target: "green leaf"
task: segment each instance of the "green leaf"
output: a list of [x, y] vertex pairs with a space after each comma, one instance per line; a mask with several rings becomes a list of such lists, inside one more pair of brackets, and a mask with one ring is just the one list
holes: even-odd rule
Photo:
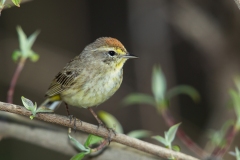
[[240, 152], [237, 146], [235, 149], [235, 152], [237, 160], [240, 160]]
[[74, 138], [72, 136], [68, 135], [70, 140], [74, 146], [80, 150], [81, 151], [83, 151], [87, 153], [90, 153], [90, 149], [87, 148], [79, 142]]
[[128, 136], [139, 139], [149, 137], [152, 133], [150, 131], [144, 130], [134, 130], [136, 131], [132, 131], [127, 134]]
[[169, 140], [167, 141], [170, 143], [172, 143], [172, 142], [174, 139], [179, 126], [181, 123], [177, 123], [179, 124], [176, 124], [170, 127], [170, 129], [168, 130], [165, 138]]
[[31, 48], [37, 37], [40, 32], [41, 31], [36, 31], [31, 35], [30, 35], [28, 39], [26, 35], [27, 34], [25, 34], [20, 26], [17, 26], [17, 30], [19, 37], [20, 48], [21, 52], [20, 50], [21, 55], [20, 56], [27, 58], [29, 58], [34, 62], [38, 60], [39, 56], [33, 51], [32, 50]]
[[167, 95], [166, 95], [168, 99], [172, 99], [171, 98], [180, 94], [185, 94], [189, 96], [194, 100], [192, 101], [198, 102], [200, 100], [200, 96], [197, 90], [190, 86], [185, 85], [182, 85], [175, 87], [171, 89], [167, 92]]
[[156, 100], [157, 104], [162, 104], [160, 103], [164, 100], [166, 88], [166, 81], [164, 76], [159, 66], [154, 66], [152, 76], [152, 91], [155, 98], [155, 102]]
[[22, 53], [18, 50], [17, 50], [13, 52], [12, 57], [12, 58], [15, 62], [21, 57]]
[[34, 33], [29, 36], [28, 41], [28, 48], [32, 48], [32, 46], [40, 32], [39, 30], [35, 31]]
[[48, 109], [50, 108], [43, 106], [41, 106], [37, 108], [36, 113], [40, 113], [40, 112], [44, 113], [49, 112], [54, 112], [54, 110]]
[[89, 147], [94, 144], [98, 143], [104, 139], [101, 137], [90, 134], [89, 134], [87, 139], [85, 143], [84, 144], [85, 147]]
[[27, 110], [31, 111], [35, 111], [35, 104], [34, 106], [32, 101], [28, 99], [23, 96], [22, 95], [21, 99], [24, 106]]
[[125, 98], [124, 97], [123, 104], [126, 105], [141, 104], [149, 104], [154, 106], [156, 105], [155, 101], [153, 97], [149, 95], [138, 93], [134, 93], [129, 95]]
[[87, 153], [82, 152], [80, 153], [79, 153], [72, 157], [70, 160], [82, 160], [86, 154]]
[[166, 146], [168, 146], [169, 145], [166, 140], [166, 139], [161, 136], [157, 135], [158, 136], [152, 136], [152, 138], [158, 141]]
[[6, 0], [0, 0], [0, 5], [4, 5]]
[[21, 0], [12, 0], [12, 1], [14, 4], [15, 5], [18, 7], [20, 7], [20, 4]]
[[238, 148], [239, 147], [235, 147], [235, 152], [229, 152], [229, 154], [236, 157], [238, 159], [236, 160], [240, 160], [240, 152]]
[[240, 127], [240, 98], [239, 94], [235, 91], [234, 90], [230, 90], [230, 95], [233, 102], [234, 109], [237, 117], [237, 119], [236, 126], [238, 130]]
[[180, 147], [176, 145], [174, 145], [173, 147], [172, 145], [172, 150], [179, 152], [180, 152]]
[[223, 147], [225, 145], [226, 139], [225, 141], [224, 137], [226, 134], [229, 128], [229, 127], [233, 126], [235, 122], [234, 121], [230, 119], [231, 120], [229, 120], [224, 123], [219, 131], [211, 130], [208, 131], [208, 136], [213, 146], [216, 147], [214, 146]]
[[117, 119], [112, 115], [104, 111], [99, 111], [98, 114], [99, 118], [106, 124], [106, 126], [110, 128], [113, 127], [117, 133], [123, 133], [123, 129], [121, 125]]
[[234, 81], [237, 88], [239, 95], [240, 93], [240, 76], [238, 76], [234, 78]]
[[36, 53], [32, 51], [30, 52], [32, 52], [29, 57], [32, 62], [34, 62], [38, 61], [39, 57], [40, 56]]
[[27, 38], [25, 34], [20, 26], [17, 26], [17, 31], [19, 38], [20, 48], [22, 55], [22, 56], [27, 57], [26, 52], [28, 51], [27, 44]]

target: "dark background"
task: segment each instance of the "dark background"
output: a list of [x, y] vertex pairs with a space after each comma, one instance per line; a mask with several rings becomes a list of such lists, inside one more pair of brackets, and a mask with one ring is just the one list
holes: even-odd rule
[[[181, 126], [199, 144], [204, 148], [206, 141], [206, 134], [209, 128], [219, 129], [224, 122], [230, 118], [234, 117], [234, 113], [227, 108], [229, 97], [228, 90], [233, 87], [233, 78], [240, 73], [239, 69], [240, 55], [239, 39], [240, 29], [240, 12], [233, 0], [184, 0], [180, 1], [174, 0], [123, 0], [119, 1], [105, 0], [74, 0], [70, 1], [46, 0], [36, 0], [22, 4], [20, 8], [14, 7], [3, 10], [0, 20], [0, 101], [6, 101], [9, 84], [17, 64], [12, 61], [11, 56], [13, 51], [19, 48], [16, 26], [20, 25], [28, 36], [38, 29], [42, 31], [32, 49], [41, 56], [37, 63], [27, 62], [17, 84], [14, 99], [15, 104], [22, 105], [20, 97], [24, 96], [40, 104], [44, 99], [44, 95], [51, 81], [58, 71], [72, 58], [80, 53], [85, 46], [99, 37], [106, 36], [114, 37], [120, 40], [129, 52], [141, 57], [136, 60], [129, 60], [124, 67], [124, 80], [118, 92], [106, 102], [93, 110], [104, 110], [114, 115], [124, 127], [125, 133], [138, 129], [144, 129], [152, 131], [157, 134], [162, 135], [167, 128], [162, 118], [158, 115], [153, 107], [146, 105], [123, 107], [122, 102], [123, 98], [132, 92], [139, 92], [151, 94], [151, 79], [152, 67], [156, 64], [160, 64], [167, 79], [168, 88], [181, 84], [186, 84], [195, 87], [201, 95], [201, 101], [196, 104], [188, 97], [184, 95], [179, 96], [171, 102], [170, 108], [177, 120], [183, 122]], [[47, 155], [45, 159], [68, 159], [68, 156], [56, 154], [51, 151], [17, 140], [9, 139], [3, 139], [0, 144], [0, 159], [29, 159], [34, 155], [34, 159], [43, 158], [36, 155]], [[88, 110], [70, 107], [70, 111], [78, 118], [91, 123], [98, 124]], [[55, 111], [59, 114], [66, 115], [65, 106]]]

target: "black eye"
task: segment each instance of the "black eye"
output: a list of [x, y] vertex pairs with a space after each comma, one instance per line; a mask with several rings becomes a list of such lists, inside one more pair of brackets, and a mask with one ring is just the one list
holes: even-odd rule
[[114, 51], [110, 51], [108, 53], [110, 56], [114, 56], [116, 53]]

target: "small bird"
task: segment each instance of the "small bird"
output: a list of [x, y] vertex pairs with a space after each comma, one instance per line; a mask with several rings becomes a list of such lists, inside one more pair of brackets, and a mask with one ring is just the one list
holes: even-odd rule
[[48, 107], [53, 108], [59, 105], [62, 101], [66, 103], [67, 110], [69, 105], [77, 107], [88, 108], [100, 125], [103, 125], [102, 121], [99, 119], [91, 107], [98, 106], [112, 96], [119, 88], [122, 82], [123, 76], [123, 66], [125, 62], [129, 59], [138, 57], [130, 54], [125, 48], [120, 41], [114, 38], [108, 37], [101, 37], [96, 40], [92, 43], [85, 47], [83, 51], [77, 56], [68, 62], [64, 68], [56, 75], [46, 93], [47, 100], [41, 105]]

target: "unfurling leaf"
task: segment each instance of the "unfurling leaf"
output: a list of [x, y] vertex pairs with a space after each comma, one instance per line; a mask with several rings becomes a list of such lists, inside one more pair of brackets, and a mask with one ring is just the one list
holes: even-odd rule
[[175, 87], [171, 89], [167, 92], [167, 97], [169, 100], [173, 97], [180, 94], [185, 94], [191, 97], [193, 101], [198, 102], [200, 100], [200, 96], [197, 90], [190, 86], [185, 85], [181, 85], [176, 87]]
[[104, 111], [99, 111], [98, 114], [99, 118], [105, 123], [107, 127], [112, 128], [114, 128], [117, 133], [123, 133], [123, 129], [119, 121], [112, 115]]
[[16, 62], [21, 56], [21, 52], [19, 50], [15, 50], [17, 51], [14, 51], [12, 55], [12, 59]]
[[22, 96], [21, 99], [23, 104], [26, 109], [30, 111], [34, 111], [35, 107], [35, 106], [32, 101]]
[[70, 140], [75, 147], [76, 147], [81, 151], [89, 153], [90, 151], [90, 149], [85, 147], [84, 145], [83, 145], [70, 135], [68, 135]]
[[160, 67], [158, 66], [154, 66], [152, 76], [152, 91], [155, 98], [155, 100], [157, 103], [158, 104], [162, 104], [160, 103], [164, 100], [165, 96], [166, 89], [167, 85], [166, 87], [166, 82], [163, 72], [162, 72]]
[[50, 112], [54, 112], [54, 110], [52, 110], [44, 106], [41, 106], [37, 108], [36, 113], [43, 113]]
[[124, 97], [123, 104], [126, 105], [141, 104], [148, 104], [154, 106], [156, 105], [155, 101], [153, 97], [149, 95], [140, 93], [135, 93], [128, 95], [125, 99]]
[[158, 136], [153, 136], [152, 138], [158, 141], [166, 146], [168, 146], [169, 145], [165, 138], [161, 136], [157, 135]]
[[85, 147], [89, 147], [94, 144], [98, 143], [104, 139], [101, 137], [90, 134], [89, 134], [87, 139], [85, 143], [84, 144]]
[[131, 137], [139, 139], [149, 137], [152, 133], [150, 131], [144, 130], [135, 130], [130, 132], [127, 134], [127, 135]]
[[72, 157], [70, 160], [82, 160], [86, 154], [84, 152], [80, 152], [82, 153], [79, 153]]
[[14, 4], [15, 5], [18, 7], [20, 7], [20, 4], [21, 0], [12, 0], [12, 1]]
[[25, 34], [20, 26], [17, 26], [17, 31], [19, 39], [20, 46], [20, 50], [18, 56], [20, 55], [22, 57], [26, 58], [30, 58], [31, 61], [35, 62], [39, 59], [39, 55], [35, 53], [32, 49], [32, 46], [35, 41], [37, 37], [40, 32], [41, 31], [36, 31], [31, 35], [30, 35], [28, 39], [26, 35], [27, 34]]
[[173, 147], [172, 145], [172, 150], [179, 152], [180, 152], [180, 147], [176, 145], [174, 145]]
[[170, 127], [170, 129], [168, 130], [166, 135], [169, 142], [170, 142], [171, 144], [174, 139], [179, 126], [181, 123], [177, 123], [179, 124], [176, 124]]

